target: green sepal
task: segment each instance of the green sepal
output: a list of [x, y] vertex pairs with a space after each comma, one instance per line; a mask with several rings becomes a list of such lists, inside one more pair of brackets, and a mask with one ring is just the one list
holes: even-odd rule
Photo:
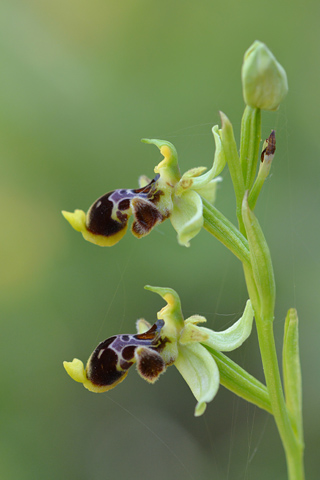
[[218, 391], [219, 385], [219, 370], [213, 358], [203, 345], [197, 343], [179, 346], [179, 352], [174, 364], [187, 383], [198, 402], [195, 409], [195, 416], [199, 416], [203, 414], [206, 408], [206, 404], [212, 400]]
[[156, 145], [159, 149], [164, 158], [154, 169], [155, 173], [159, 173], [163, 180], [169, 183], [173, 186], [179, 181], [181, 177], [179, 168], [178, 163], [178, 157], [177, 152], [173, 144], [169, 142], [164, 140], [152, 139], [142, 139], [141, 141], [144, 143]]
[[170, 288], [146, 285], [144, 288], [149, 291], [156, 293], [162, 297], [168, 304], [160, 310], [157, 315], [158, 319], [162, 319], [166, 322], [174, 323], [177, 329], [181, 329], [184, 325], [184, 321], [181, 306], [181, 302], [179, 296], [176, 291]]
[[177, 233], [177, 237], [179, 244], [188, 247], [190, 246], [190, 240], [196, 236], [200, 231], [203, 225], [203, 209], [201, 197], [194, 191], [189, 189], [185, 191], [180, 195], [174, 197], [172, 213], [170, 219], [173, 226]]
[[207, 175], [212, 171], [202, 174], [206, 169], [206, 167], [199, 167], [189, 170], [182, 175], [181, 179], [175, 188], [175, 195], [179, 196], [187, 190], [191, 189], [195, 191], [204, 198], [212, 204], [215, 202], [217, 182], [218, 183], [222, 181], [222, 177], [217, 177], [213, 178], [212, 175]]

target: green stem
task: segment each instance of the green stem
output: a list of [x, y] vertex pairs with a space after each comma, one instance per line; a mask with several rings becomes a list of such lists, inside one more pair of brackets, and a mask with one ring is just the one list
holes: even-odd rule
[[[242, 261], [249, 293], [255, 311], [257, 328], [262, 361], [268, 390], [270, 398], [271, 410], [274, 416], [285, 451], [288, 468], [289, 480], [304, 480], [303, 453], [303, 447], [294, 435], [288, 415], [287, 409], [285, 404], [274, 340], [273, 329], [273, 318], [274, 312], [268, 312], [268, 319], [264, 314], [261, 299], [253, 275], [249, 250], [248, 243], [246, 239], [233, 224], [208, 202], [203, 199], [204, 228], [219, 240], [233, 253]], [[223, 381], [227, 387], [231, 386], [231, 390], [238, 394], [236, 390], [245, 398], [244, 393], [241, 387], [231, 384], [227, 372], [223, 377]], [[257, 399], [251, 390], [248, 401], [257, 404]], [[238, 381], [241, 383], [238, 376]], [[263, 406], [259, 405], [266, 410]]]
[[261, 355], [266, 382], [269, 393], [272, 410], [279, 433], [285, 450], [288, 468], [289, 480], [304, 480], [303, 457], [303, 450], [296, 438], [292, 429], [285, 403], [281, 381], [274, 339], [272, 318], [267, 319], [262, 317], [256, 313], [256, 323]]
[[204, 345], [213, 357], [215, 360], [218, 366], [220, 374], [220, 384], [242, 398], [269, 412], [267, 413], [272, 413], [272, 411], [269, 396], [266, 386], [261, 383], [254, 377], [224, 354]]
[[[243, 202], [242, 215], [247, 234], [251, 261], [252, 270], [249, 271], [247, 265], [244, 269], [250, 297], [255, 314], [261, 357], [268, 390], [273, 413], [286, 454], [290, 478], [302, 479], [301, 473], [298, 477], [296, 471], [298, 466], [296, 458], [302, 458], [299, 454], [301, 446], [296, 437], [289, 417], [289, 413], [286, 405], [284, 397], [275, 345], [273, 330], [273, 325], [275, 301], [275, 285], [272, 262], [270, 252], [262, 230], [257, 218], [249, 208], [246, 195]], [[256, 288], [253, 293], [253, 297], [251, 297], [252, 287], [255, 283]], [[300, 461], [300, 474], [303, 468]], [[289, 465], [295, 465], [294, 469]]]

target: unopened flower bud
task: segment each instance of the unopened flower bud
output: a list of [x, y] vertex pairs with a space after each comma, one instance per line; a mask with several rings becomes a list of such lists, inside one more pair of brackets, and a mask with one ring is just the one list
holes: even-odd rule
[[279, 64], [274, 56], [263, 42], [255, 41], [245, 53], [242, 68], [242, 82], [244, 99], [246, 104], [254, 108], [273, 111], [277, 109], [287, 93], [288, 89], [288, 85], [286, 73], [283, 67]]

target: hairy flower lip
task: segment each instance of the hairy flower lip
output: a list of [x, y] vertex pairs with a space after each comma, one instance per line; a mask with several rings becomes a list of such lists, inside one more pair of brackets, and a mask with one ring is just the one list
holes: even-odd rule
[[[132, 335], [125, 334], [115, 335], [100, 343], [89, 357], [85, 370], [82, 362], [76, 358], [71, 362], [64, 362], [64, 366], [68, 374], [76, 381], [82, 383], [89, 390], [95, 392], [102, 392], [110, 390], [123, 381], [127, 374], [130, 367], [136, 363], [140, 375], [148, 381], [152, 383], [157, 380], [158, 376], [167, 368], [159, 352], [161, 352], [165, 346], [166, 340], [161, 338], [160, 332], [164, 325], [164, 321], [160, 319], [145, 332]], [[145, 365], [149, 357], [151, 365]]]

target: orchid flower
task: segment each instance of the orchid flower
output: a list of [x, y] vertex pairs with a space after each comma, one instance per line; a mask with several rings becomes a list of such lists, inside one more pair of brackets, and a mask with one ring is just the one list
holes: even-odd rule
[[117, 243], [126, 232], [130, 215], [134, 218], [131, 229], [133, 234], [139, 238], [145, 236], [157, 225], [169, 218], [178, 235], [178, 241], [181, 245], [188, 246], [191, 239], [198, 234], [203, 225], [203, 214], [202, 197], [212, 203], [214, 202], [217, 182], [222, 179], [218, 176], [224, 168], [226, 162], [218, 126], [214, 126], [212, 130], [214, 137], [216, 149], [212, 168], [205, 174], [206, 167], [199, 167], [191, 169], [181, 176], [178, 164], [176, 148], [167, 141], [152, 139], [144, 139], [143, 142], [156, 145], [159, 149], [164, 158], [154, 169], [156, 175], [154, 179], [146, 181], [146, 177], [140, 177], [140, 189], [117, 189], [102, 196], [92, 204], [87, 213], [82, 210], [75, 210], [74, 213], [62, 211], [63, 215], [75, 230], [80, 231], [85, 239], [100, 246], [111, 246]]
[[219, 370], [215, 360], [206, 347], [218, 351], [230, 351], [236, 349], [247, 339], [251, 332], [253, 319], [253, 311], [250, 300], [248, 300], [242, 317], [227, 330], [219, 333], [196, 324], [207, 322], [205, 318], [195, 314], [184, 321], [179, 296], [173, 289], [147, 286], [145, 288], [160, 295], [168, 303], [157, 314], [158, 319], [152, 327], [144, 318], [137, 321], [138, 334], [128, 335], [115, 335], [100, 343], [90, 357], [85, 368], [81, 360], [75, 359], [71, 362], [64, 362], [64, 366], [68, 374], [76, 381], [82, 383], [89, 390], [95, 392], [102, 392], [110, 390], [120, 383], [126, 376], [130, 367], [135, 363], [140, 376], [151, 383], [155, 382], [168, 366], [175, 365], [189, 386], [197, 401], [195, 416], [199, 416], [203, 414], [206, 408], [206, 404], [214, 398], [218, 390], [220, 381]]

